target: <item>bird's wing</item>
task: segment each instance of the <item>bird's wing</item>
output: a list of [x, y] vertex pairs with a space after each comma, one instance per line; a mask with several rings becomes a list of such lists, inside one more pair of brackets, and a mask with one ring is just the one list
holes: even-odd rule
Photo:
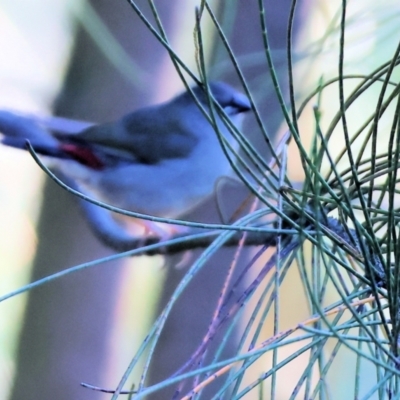
[[154, 111], [152, 107], [139, 110], [125, 116], [118, 121], [113, 123], [108, 123], [89, 128], [85, 130], [76, 136], [76, 140], [96, 146], [110, 154], [115, 154], [122, 158], [132, 162], [138, 162], [146, 164], [155, 164], [166, 159], [187, 157], [196, 145], [198, 141], [197, 135], [183, 128], [180, 118], [176, 118], [172, 115], [168, 115], [168, 108], [165, 112], [160, 106], [156, 106], [160, 109]]

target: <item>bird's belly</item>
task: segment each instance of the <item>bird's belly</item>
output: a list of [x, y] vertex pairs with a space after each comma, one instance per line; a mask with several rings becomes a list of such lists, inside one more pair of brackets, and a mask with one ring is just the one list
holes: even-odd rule
[[156, 216], [173, 218], [188, 212], [213, 194], [216, 185], [219, 178], [229, 175], [231, 168], [228, 161], [217, 143], [207, 143], [207, 146], [197, 148], [190, 158], [190, 162], [186, 159], [170, 159], [154, 165], [132, 163], [97, 171], [90, 170], [74, 161], [59, 163], [59, 169], [68, 176], [73, 179], [96, 199], [113, 206], [127, 210]]
[[213, 163], [213, 160], [202, 159], [202, 165], [189, 165], [178, 160], [168, 161], [164, 164], [152, 166], [132, 165], [124, 167], [124, 171], [119, 170], [118, 174], [122, 172], [123, 179], [117, 182], [113, 177], [117, 172], [105, 174], [102, 179], [102, 192], [100, 196], [109, 203], [128, 210], [164, 217], [176, 217], [191, 210], [207, 198], [213, 194], [218, 178], [228, 174], [230, 170], [228, 161], [224, 159], [211, 168], [203, 163]]

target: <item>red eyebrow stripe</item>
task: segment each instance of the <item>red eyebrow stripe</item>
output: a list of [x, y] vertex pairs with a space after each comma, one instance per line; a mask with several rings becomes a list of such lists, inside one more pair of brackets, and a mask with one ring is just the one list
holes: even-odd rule
[[72, 158], [82, 164], [94, 169], [102, 169], [104, 166], [103, 162], [87, 147], [83, 147], [73, 144], [60, 144], [60, 148]]

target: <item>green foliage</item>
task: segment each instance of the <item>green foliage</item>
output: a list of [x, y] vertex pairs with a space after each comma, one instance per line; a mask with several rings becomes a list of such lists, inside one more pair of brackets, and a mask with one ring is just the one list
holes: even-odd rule
[[[225, 118], [241, 150], [235, 150], [222, 135], [215, 122], [215, 113], [222, 113], [209, 95], [210, 119], [236, 174], [252, 195], [254, 202], [246, 214], [227, 225], [219, 225], [220, 232], [191, 266], [133, 358], [112, 397], [119, 398], [133, 370], [141, 367], [141, 378], [131, 393], [131, 398], [140, 399], [169, 385], [180, 389], [180, 398], [203, 398], [202, 391], [212, 382], [218, 381], [219, 389], [213, 398], [240, 399], [252, 391], [259, 398], [304, 398], [309, 399], [348, 398], [378, 399], [399, 398], [400, 285], [399, 216], [397, 177], [400, 151], [399, 98], [398, 70], [400, 46], [395, 49], [392, 57], [374, 70], [348, 73], [346, 67], [347, 31], [357, 23], [346, 16], [348, 6], [344, 0], [322, 39], [314, 42], [323, 48], [329, 38], [337, 37], [336, 72], [334, 77], [317, 77], [306, 95], [297, 79], [295, 61], [314, 59], [318, 51], [313, 47], [300, 54], [293, 54], [293, 26], [296, 14], [296, 1], [292, 2], [287, 34], [287, 49], [279, 51], [280, 59], [285, 53], [287, 74], [284, 80], [277, 72], [265, 19], [266, 7], [261, 0], [250, 4], [258, 9], [260, 29], [264, 48], [264, 63], [269, 69], [273, 89], [278, 100], [285, 133], [275, 141], [264, 126], [265, 117], [258, 108], [249, 80], [229, 44], [230, 37], [220, 21], [231, 20], [217, 15], [207, 1], [202, 1], [196, 12], [194, 27], [198, 72], [191, 71], [170, 45], [155, 5], [150, 0], [153, 23], [142, 12], [136, 1], [130, 1], [131, 6], [168, 52], [183, 81], [188, 76], [207, 85], [211, 78], [206, 56], [210, 51], [203, 42], [203, 25], [207, 19], [215, 33], [214, 44], [215, 58], [234, 72], [251, 101], [258, 134], [262, 137], [271, 157], [267, 159], [245, 134], [237, 129]], [[237, 232], [241, 232], [244, 243], [249, 232], [262, 234], [268, 232], [275, 239], [261, 245], [244, 265], [237, 262], [244, 245], [238, 240], [237, 253], [230, 266], [210, 326], [198, 348], [184, 366], [171, 377], [153, 385], [145, 386], [150, 364], [168, 361], [153, 359], [154, 352], [170, 313], [182, 293], [206, 264]], [[304, 178], [301, 190], [289, 178], [290, 146], [298, 151]], [[227, 359], [221, 354], [232, 334], [239, 336], [236, 355]], [[68, 273], [98, 264], [99, 260], [63, 272], [21, 289], [18, 293]], [[151, 245], [151, 249], [160, 249], [195, 238], [189, 236]], [[312, 127], [303, 128], [301, 122], [304, 114], [311, 111], [313, 116]], [[299, 314], [297, 322], [288, 326], [283, 317], [290, 312]], [[143, 253], [150, 249], [144, 247], [114, 256], [121, 257]], [[256, 363], [263, 364], [255, 377], [252, 371]], [[215, 337], [218, 342], [217, 348], [207, 352]], [[213, 225], [187, 223], [191, 226], [217, 227]], [[233, 271], [239, 267], [241, 273], [233, 279]], [[309, 147], [304, 139], [307, 134], [311, 137]], [[291, 374], [293, 364], [298, 372]], [[366, 96], [368, 107], [363, 106]]]

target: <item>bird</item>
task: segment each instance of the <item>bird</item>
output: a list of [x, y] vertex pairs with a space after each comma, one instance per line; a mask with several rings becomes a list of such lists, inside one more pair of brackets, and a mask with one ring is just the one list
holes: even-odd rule
[[[166, 102], [136, 110], [112, 122], [94, 124], [55, 117], [46, 119], [23, 115], [0, 109], [0, 140], [3, 145], [25, 149], [27, 139], [36, 153], [45, 156], [50, 169], [58, 171], [77, 184], [80, 189], [99, 200], [116, 207], [157, 217], [176, 218], [192, 210], [212, 195], [218, 179], [231, 173], [231, 165], [223, 150], [215, 129], [194, 100], [194, 95], [205, 111], [209, 112], [209, 100], [204, 86], [199, 85], [192, 88], [192, 93], [187, 90]], [[236, 127], [240, 128], [243, 115], [252, 108], [248, 97], [224, 82], [209, 82], [209, 92]], [[233, 138], [218, 112], [214, 112], [219, 132], [235, 147]]]

